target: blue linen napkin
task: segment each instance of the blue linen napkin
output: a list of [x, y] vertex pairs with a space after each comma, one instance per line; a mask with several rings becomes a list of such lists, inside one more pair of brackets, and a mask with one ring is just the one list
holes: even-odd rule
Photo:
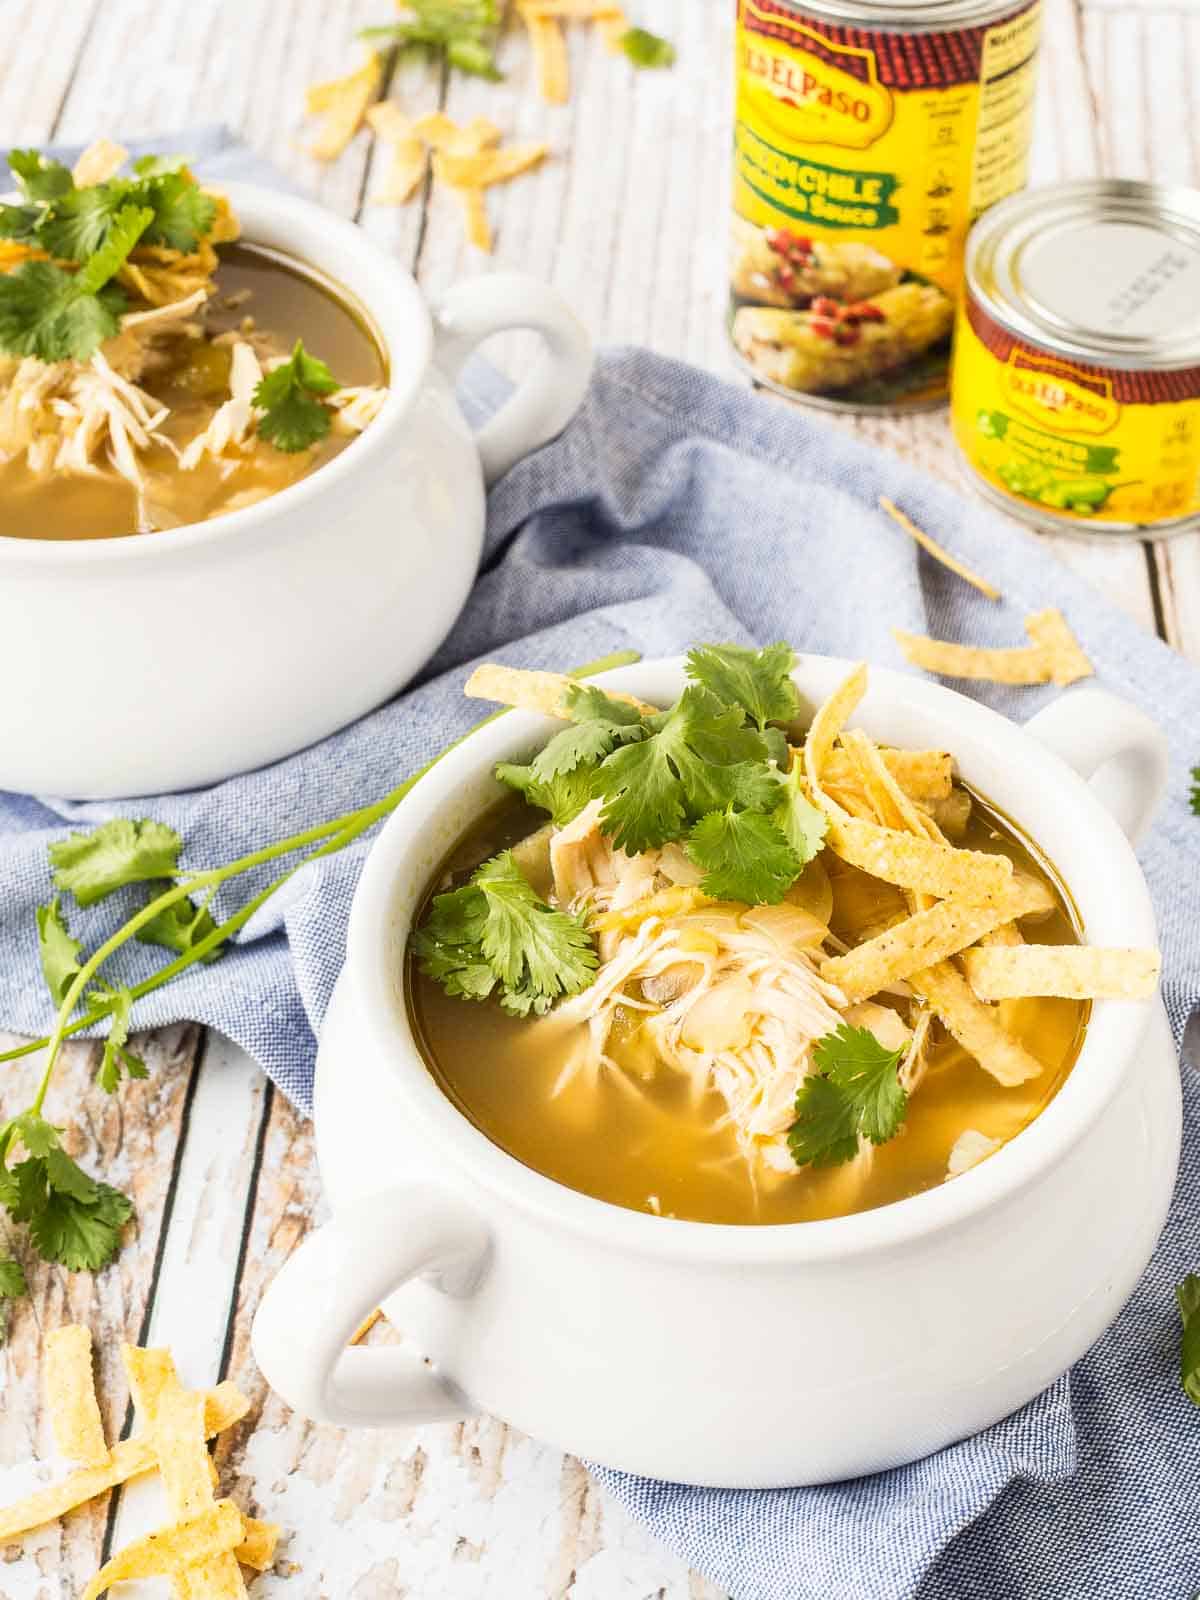
[[[697, 640], [790, 641], [797, 647], [905, 666], [889, 632], [893, 626], [986, 645], [1022, 643], [1021, 617], [1051, 602], [1063, 608], [1105, 685], [1155, 715], [1171, 738], [1171, 793], [1140, 853], [1161, 922], [1167, 1006], [1178, 1043], [1200, 996], [1200, 827], [1188, 810], [1188, 766], [1200, 757], [1200, 673], [1108, 605], [1029, 537], [886, 454], [860, 445], [791, 408], [732, 389], [690, 368], [635, 350], [605, 354], [584, 408], [561, 439], [515, 468], [490, 496], [486, 552], [478, 583], [452, 636], [406, 694], [320, 745], [271, 767], [198, 792], [112, 805], [0, 794], [0, 1023], [26, 1033], [44, 1032], [51, 1016], [37, 964], [33, 909], [48, 898], [47, 843], [106, 815], [156, 815], [182, 833], [186, 866], [203, 868], [381, 796], [479, 718], [460, 690], [472, 663], [485, 657], [557, 669], [619, 649], [673, 655]], [[597, 1468], [598, 1480], [696, 1568], [743, 1600], [1191, 1600], [1200, 1582], [1200, 1416], [1179, 1391], [1173, 1283], [1200, 1263], [1200, 1083], [1184, 1065], [1184, 1161], [1172, 1213], [1151, 1266], [1119, 1320], [1069, 1375], [1006, 1421], [916, 1464], [859, 1481], [791, 1491], [728, 1492], [657, 1483]], [[310, 1108], [315, 1038], [343, 958], [345, 926], [366, 843], [308, 867], [247, 926], [235, 950], [140, 1001], [135, 1018], [145, 1028], [189, 1017], [215, 1027], [246, 1048], [294, 1101]], [[926, 558], [876, 508], [885, 493], [1005, 591], [996, 606]], [[197, 153], [204, 175], [278, 181], [221, 130], [190, 130], [152, 143]], [[968, 691], [1022, 722], [1056, 691], [967, 685]], [[71, 912], [72, 929], [90, 947], [135, 903]], [[481, 415], [498, 395], [493, 375], [477, 365], [462, 394], [467, 411]], [[125, 953], [121, 982], [147, 976], [161, 957], [139, 947]], [[220, 894], [217, 917], [229, 915], [264, 877]]]

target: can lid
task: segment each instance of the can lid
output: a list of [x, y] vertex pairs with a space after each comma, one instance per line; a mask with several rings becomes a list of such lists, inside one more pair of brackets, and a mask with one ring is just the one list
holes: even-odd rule
[[1025, 191], [998, 204], [975, 225], [968, 243], [966, 268], [969, 287], [993, 317], [1012, 332], [1061, 354], [1124, 370], [1160, 370], [1200, 365], [1200, 190], [1123, 180], [1085, 180]]
[[798, 0], [794, 8], [801, 14], [862, 27], [880, 26], [892, 30], [934, 31], [940, 29], [989, 24], [1027, 9], [1036, 0]]

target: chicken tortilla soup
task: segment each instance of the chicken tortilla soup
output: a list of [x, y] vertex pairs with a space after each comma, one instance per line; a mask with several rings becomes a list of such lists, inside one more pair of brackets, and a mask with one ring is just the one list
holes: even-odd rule
[[513, 795], [480, 819], [445, 861], [409, 945], [408, 1004], [427, 1063], [446, 1094], [490, 1139], [528, 1166], [596, 1198], [652, 1214], [719, 1223], [789, 1223], [844, 1215], [901, 1200], [964, 1173], [1020, 1133], [1057, 1092], [1077, 1059], [1093, 998], [1142, 998], [1155, 990], [1158, 952], [1087, 947], [1061, 885], [1032, 842], [958, 779], [951, 752], [884, 748], [848, 724], [868, 680], [860, 666], [803, 730], [789, 646], [755, 652], [732, 646], [701, 646], [688, 656], [689, 686], [670, 709], [552, 675], [481, 667], [467, 693], [560, 716], [564, 727], [525, 764], [501, 764], [496, 774]]
[[303, 265], [239, 239], [240, 227], [223, 195], [197, 185], [181, 158], [143, 157], [125, 174], [126, 151], [104, 140], [85, 153], [72, 171], [31, 151], [10, 152], [10, 165], [20, 188], [20, 202], [0, 207], [0, 536], [57, 540], [103, 538], [176, 528], [256, 504], [330, 461], [374, 420], [386, 396], [387, 371], [379, 342], [343, 294]]

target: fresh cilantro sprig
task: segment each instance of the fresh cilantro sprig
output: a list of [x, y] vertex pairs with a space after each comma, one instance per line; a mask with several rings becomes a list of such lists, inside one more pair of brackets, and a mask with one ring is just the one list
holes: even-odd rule
[[904, 1121], [908, 1097], [898, 1078], [898, 1068], [904, 1052], [887, 1050], [869, 1030], [842, 1022], [835, 1031], [819, 1039], [813, 1047], [814, 1071], [804, 1080], [796, 1099], [796, 1117], [788, 1133], [788, 1144], [797, 1166], [827, 1167], [848, 1162], [858, 1153], [860, 1137], [880, 1145], [895, 1136]]
[[495, 45], [500, 19], [498, 0], [412, 0], [402, 8], [407, 15], [398, 22], [362, 29], [359, 36], [369, 41], [391, 44], [403, 50], [420, 50], [467, 74], [498, 82], [502, 77], [495, 56]]
[[631, 27], [621, 35], [619, 42], [621, 49], [634, 66], [640, 69], [665, 69], [674, 65], [677, 55], [674, 45], [666, 39], [640, 27]]
[[212, 227], [216, 209], [179, 162], [148, 156], [135, 164], [133, 177], [116, 176], [101, 184], [77, 188], [69, 168], [32, 150], [13, 150], [7, 160], [21, 191], [21, 204], [0, 206], [0, 235], [46, 253], [51, 259], [28, 260], [0, 277], [0, 352], [14, 356], [32, 356], [44, 361], [87, 360], [103, 341], [117, 334], [128, 300], [114, 280], [139, 243], [192, 251]]
[[317, 443], [330, 432], [331, 416], [321, 397], [335, 392], [341, 387], [325, 362], [307, 352], [301, 339], [297, 340], [290, 357], [263, 376], [253, 392], [253, 404], [263, 412], [258, 424], [258, 433], [283, 453], [296, 453]]
[[1180, 1354], [1180, 1380], [1185, 1393], [1196, 1405], [1200, 1406], [1200, 1276], [1190, 1273], [1175, 1289], [1182, 1327]]
[[[198, 962], [214, 958], [303, 866], [347, 847], [381, 821], [441, 759], [440, 754], [378, 801], [212, 869], [195, 872], [177, 871], [181, 842], [174, 831], [158, 823], [117, 818], [54, 845], [54, 878], [60, 893], [37, 914], [38, 954], [58, 1012], [51, 1033], [0, 1054], [2, 1064], [45, 1049], [46, 1061], [33, 1103], [0, 1127], [0, 1206], [27, 1228], [30, 1240], [42, 1257], [75, 1270], [99, 1270], [112, 1258], [133, 1207], [125, 1195], [85, 1174], [61, 1149], [60, 1132], [42, 1114], [65, 1039], [111, 1019], [98, 1077], [102, 1088], [115, 1091], [122, 1077], [145, 1076], [145, 1064], [127, 1048], [133, 1004]], [[93, 905], [120, 888], [144, 883], [156, 879], [150, 899], [85, 958], [81, 942], [71, 936], [62, 909], [61, 894], [84, 895]], [[179, 950], [175, 958], [137, 985], [115, 987], [97, 977], [100, 968], [134, 938]], [[222, 884], [291, 855], [299, 858], [218, 925], [209, 912], [211, 897]], [[13, 1258], [0, 1252], [0, 1325], [8, 1303], [24, 1292], [24, 1273]], [[621, 652], [576, 669], [571, 676], [582, 677], [637, 660], [633, 652]], [[73, 1016], [86, 993], [88, 1010]], [[507, 713], [499, 711], [476, 726]]]
[[1191, 769], [1192, 786], [1190, 793], [1190, 804], [1193, 814], [1200, 816], [1200, 765]]
[[503, 1009], [516, 1016], [544, 1015], [557, 999], [580, 992], [592, 982], [598, 958], [584, 918], [551, 908], [539, 898], [508, 850], [481, 865], [464, 886], [435, 897], [427, 920], [414, 937], [414, 949], [425, 973], [443, 985], [450, 996], [482, 1000], [497, 992]]

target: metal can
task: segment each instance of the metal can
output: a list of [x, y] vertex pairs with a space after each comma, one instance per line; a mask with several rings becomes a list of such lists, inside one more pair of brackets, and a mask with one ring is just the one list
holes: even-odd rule
[[972, 219], [1026, 183], [1041, 16], [1040, 0], [737, 0], [734, 200], [730, 332], [737, 355], [757, 381], [791, 396], [834, 408], [880, 412], [921, 408], [945, 400], [955, 299], [961, 289], [964, 245]]
[[1195, 527], [1200, 516], [1200, 192], [1134, 181], [1084, 180], [1030, 191], [1005, 202], [977, 224], [968, 243], [966, 288], [956, 328], [951, 412], [954, 437], [977, 485], [987, 497], [1042, 529], [1119, 537], [1160, 537]]

